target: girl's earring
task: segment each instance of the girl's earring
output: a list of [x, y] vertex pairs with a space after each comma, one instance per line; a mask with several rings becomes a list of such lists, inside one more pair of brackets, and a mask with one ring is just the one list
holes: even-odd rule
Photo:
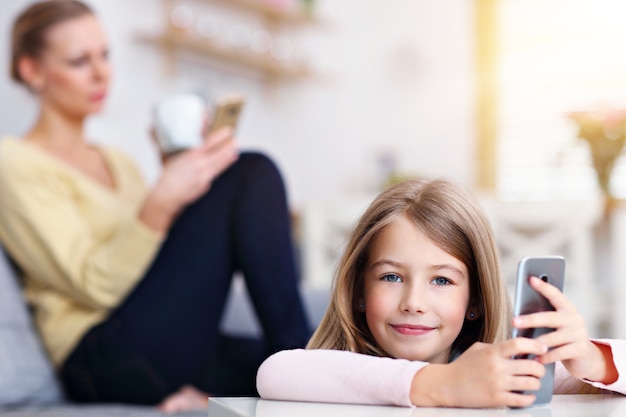
[[475, 312], [474, 313], [473, 311], [466, 314], [466, 319], [471, 321], [477, 319], [479, 315]]

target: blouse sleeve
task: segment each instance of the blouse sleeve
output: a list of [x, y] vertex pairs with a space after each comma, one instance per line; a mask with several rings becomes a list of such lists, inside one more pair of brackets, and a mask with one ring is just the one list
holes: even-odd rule
[[318, 402], [387, 405], [411, 406], [410, 390], [414, 375], [428, 363], [373, 356], [338, 350], [306, 350], [299, 349], [281, 351], [266, 359], [259, 369], [257, 376], [257, 388], [261, 397], [265, 399]]
[[624, 374], [626, 373], [626, 340], [604, 339], [593, 339], [594, 343], [602, 344], [610, 347], [614, 363], [618, 372], [618, 379], [611, 384], [605, 384], [598, 382], [584, 380], [580, 380], [570, 375], [561, 362], [557, 362], [555, 368], [555, 383], [554, 394], [572, 394], [583, 393], [589, 390], [585, 389], [590, 385], [594, 387], [626, 395], [626, 378]]
[[109, 308], [117, 305], [124, 296], [134, 287], [153, 258], [162, 240], [161, 236], [141, 223], [136, 213], [129, 213], [119, 219], [119, 223], [109, 237], [95, 238], [80, 210], [71, 180], [58, 175], [47, 175], [41, 167], [27, 160], [16, 161], [5, 158], [0, 163], [0, 230], [8, 250], [29, 277], [41, 286], [54, 288], [80, 303], [96, 308]]

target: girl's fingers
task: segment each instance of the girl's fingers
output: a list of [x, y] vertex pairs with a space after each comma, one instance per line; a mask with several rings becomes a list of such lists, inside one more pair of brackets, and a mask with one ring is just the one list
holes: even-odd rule
[[530, 354], [537, 355], [541, 355], [546, 353], [548, 349], [547, 347], [539, 341], [534, 339], [520, 337], [518, 338], [508, 340], [500, 344], [500, 354], [504, 357], [508, 358], [520, 355]]
[[551, 311], [549, 312], [542, 312], [529, 314], [513, 318], [513, 326], [519, 329], [534, 328], [544, 327], [553, 328], [559, 328], [569, 323], [568, 316], [560, 312]]
[[502, 395], [498, 403], [505, 404], [510, 407], [525, 407], [529, 406], [534, 403], [536, 397], [532, 394], [523, 394], [512, 392], [506, 392], [502, 394]]
[[529, 280], [530, 286], [544, 296], [557, 311], [563, 310], [567, 310], [571, 309], [572, 305], [559, 289], [548, 283], [543, 281], [539, 278], [532, 276]]
[[539, 363], [546, 364], [553, 363], [559, 361], [571, 359], [577, 357], [580, 353], [580, 345], [574, 344], [566, 344], [559, 347], [554, 348], [547, 353], [536, 358], [541, 362]]
[[588, 336], [584, 328], [585, 327], [572, 327], [569, 328], [551, 332], [538, 337], [537, 340], [544, 344], [550, 348], [561, 346], [567, 344], [575, 343], [579, 341], [588, 341]]
[[511, 359], [510, 362], [510, 374], [517, 376], [527, 376], [535, 378], [535, 379], [543, 377], [545, 374], [545, 366], [541, 363], [536, 360], [532, 359]]
[[522, 329], [529, 328], [545, 327], [559, 329], [566, 326], [571, 327], [572, 325], [584, 327], [584, 321], [582, 321], [575, 306], [565, 297], [561, 291], [552, 285], [541, 280], [535, 277], [530, 277], [530, 283], [533, 288], [547, 298], [556, 311], [551, 311], [528, 314], [513, 319], [513, 323], [514, 327]]
[[[507, 387], [511, 391], [535, 391], [540, 389], [541, 385], [540, 379], [538, 377], [530, 376], [517, 376], [512, 378]], [[545, 366], [538, 364], [542, 367]]]

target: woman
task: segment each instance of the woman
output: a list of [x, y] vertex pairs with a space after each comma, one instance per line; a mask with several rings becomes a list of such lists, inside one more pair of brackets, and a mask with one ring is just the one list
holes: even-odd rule
[[[255, 368], [270, 352], [304, 345], [310, 334], [298, 293], [284, 186], [278, 170], [270, 160], [259, 154], [239, 154], [231, 130], [223, 129], [209, 135], [201, 146], [168, 158], [154, 187], [147, 189], [135, 164], [117, 150], [89, 144], [83, 133], [87, 117], [101, 110], [107, 95], [111, 73], [106, 36], [91, 8], [76, 0], [52, 0], [31, 5], [16, 19], [13, 30], [11, 76], [38, 96], [40, 108], [36, 122], [23, 137], [0, 140], [0, 239], [23, 272], [26, 294], [34, 309], [35, 319], [49, 353], [57, 367], [71, 400], [157, 404], [167, 411], [178, 411], [206, 405], [208, 393], [227, 395], [253, 394]], [[250, 353], [246, 346], [220, 339], [218, 327], [234, 270], [242, 270], [266, 338], [262, 350]], [[220, 349], [230, 353], [240, 370], [223, 370]]]

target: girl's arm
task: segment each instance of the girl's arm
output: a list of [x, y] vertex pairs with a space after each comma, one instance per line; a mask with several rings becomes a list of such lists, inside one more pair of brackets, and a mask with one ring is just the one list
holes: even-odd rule
[[477, 343], [460, 356], [456, 361], [448, 364], [430, 364], [422, 362], [372, 356], [337, 350], [289, 350], [276, 353], [266, 360], [259, 369], [257, 376], [257, 388], [261, 397], [265, 399], [320, 402], [390, 405], [411, 406], [491, 407], [500, 406], [523, 406], [531, 404], [535, 396], [519, 394], [511, 391], [537, 389], [544, 367], [535, 361], [511, 359], [514, 355], [525, 353], [541, 354], [545, 352], [545, 347], [534, 340], [519, 338], [494, 345]]
[[414, 375], [428, 363], [372, 356], [339, 350], [306, 350], [298, 349], [278, 352], [266, 359], [259, 369], [257, 376], [257, 390], [263, 399], [320, 402], [411, 406], [410, 390]]
[[555, 394], [574, 394], [589, 391], [587, 384], [601, 389], [608, 390], [626, 395], [626, 378], [624, 374], [626, 371], [626, 340], [599, 339], [591, 342], [597, 347], [604, 358], [605, 363], [609, 365], [604, 368], [609, 370], [610, 377], [604, 380], [600, 378], [596, 381], [588, 379], [581, 380], [574, 377], [570, 374], [562, 363], [558, 362], [555, 369]]

